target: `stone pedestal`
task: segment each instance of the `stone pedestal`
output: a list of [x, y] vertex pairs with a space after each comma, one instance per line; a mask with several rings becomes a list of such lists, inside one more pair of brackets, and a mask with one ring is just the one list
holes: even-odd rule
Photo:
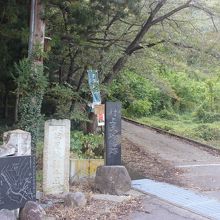
[[125, 167], [123, 166], [99, 166], [97, 169], [96, 173], [95, 182], [95, 188], [99, 190], [101, 193], [115, 195], [122, 195], [131, 189], [131, 179]]
[[69, 190], [69, 167], [70, 145], [70, 120], [56, 120], [52, 120], [46, 121], [45, 126], [44, 146], [43, 163], [43, 192], [46, 194], [56, 194], [70, 191]]

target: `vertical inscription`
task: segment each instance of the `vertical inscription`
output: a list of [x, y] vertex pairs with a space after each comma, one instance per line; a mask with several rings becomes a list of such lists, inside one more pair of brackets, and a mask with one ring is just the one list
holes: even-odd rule
[[0, 158], [0, 209], [13, 209], [25, 207], [24, 206], [27, 201], [34, 201], [36, 193], [35, 176], [36, 169], [35, 166], [35, 157], [31, 156], [19, 156], [15, 157], [6, 157]]
[[44, 150], [43, 169], [43, 190], [45, 194], [56, 194], [70, 191], [69, 190], [69, 165], [70, 143], [70, 120], [57, 120], [53, 119], [45, 122]]
[[48, 162], [48, 172], [51, 174], [49, 179], [48, 180], [49, 185], [53, 187], [58, 188], [62, 187], [62, 186], [64, 182], [64, 176], [65, 170], [64, 166], [65, 156], [65, 126], [56, 126], [52, 125], [54, 126], [49, 126], [49, 145], [48, 154], [49, 154], [51, 158]]
[[105, 122], [106, 120], [105, 127], [105, 164], [108, 165], [121, 165], [121, 103], [119, 102], [108, 102], [106, 103], [105, 116]]

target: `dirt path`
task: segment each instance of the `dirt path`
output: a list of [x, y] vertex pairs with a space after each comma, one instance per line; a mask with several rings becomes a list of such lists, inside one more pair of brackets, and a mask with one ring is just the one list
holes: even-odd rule
[[123, 143], [124, 157], [125, 162], [128, 166], [139, 170], [141, 174], [149, 178], [176, 184], [202, 191], [214, 197], [220, 198], [220, 155], [216, 155], [216, 154], [194, 146], [181, 140], [164, 135], [150, 129], [137, 126], [128, 122], [122, 121], [122, 127]]

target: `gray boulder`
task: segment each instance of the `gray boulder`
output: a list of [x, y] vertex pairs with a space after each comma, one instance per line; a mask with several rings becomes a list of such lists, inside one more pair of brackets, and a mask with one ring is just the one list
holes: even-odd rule
[[78, 207], [78, 206], [82, 207], [86, 205], [87, 201], [85, 194], [81, 192], [76, 192], [74, 193], [69, 193], [65, 196], [64, 201], [64, 205], [68, 207]]
[[4, 209], [0, 210], [0, 220], [16, 220], [17, 218], [15, 211], [7, 210], [8, 209]]
[[131, 179], [126, 168], [123, 166], [99, 166], [96, 171], [95, 184], [96, 189], [98, 189], [101, 193], [115, 195], [122, 195], [131, 189]]
[[22, 210], [21, 208], [20, 216], [20, 220], [44, 220], [46, 216], [46, 213], [42, 207], [37, 203], [32, 201], [28, 201], [25, 205], [25, 206]]

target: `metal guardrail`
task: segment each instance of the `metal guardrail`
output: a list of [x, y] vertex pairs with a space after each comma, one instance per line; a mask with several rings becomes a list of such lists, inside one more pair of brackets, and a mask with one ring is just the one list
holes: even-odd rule
[[202, 147], [204, 149], [208, 151], [219, 155], [220, 153], [220, 149], [219, 149], [215, 147], [214, 146], [199, 142], [195, 140], [179, 135], [175, 134], [171, 132], [166, 131], [162, 129], [158, 128], [148, 125], [141, 123], [125, 117], [122, 117], [122, 119], [126, 121], [134, 124], [140, 126], [153, 130], [161, 134], [163, 134], [169, 136], [174, 137], [180, 140], [184, 141], [188, 143], [193, 144], [198, 147]]

